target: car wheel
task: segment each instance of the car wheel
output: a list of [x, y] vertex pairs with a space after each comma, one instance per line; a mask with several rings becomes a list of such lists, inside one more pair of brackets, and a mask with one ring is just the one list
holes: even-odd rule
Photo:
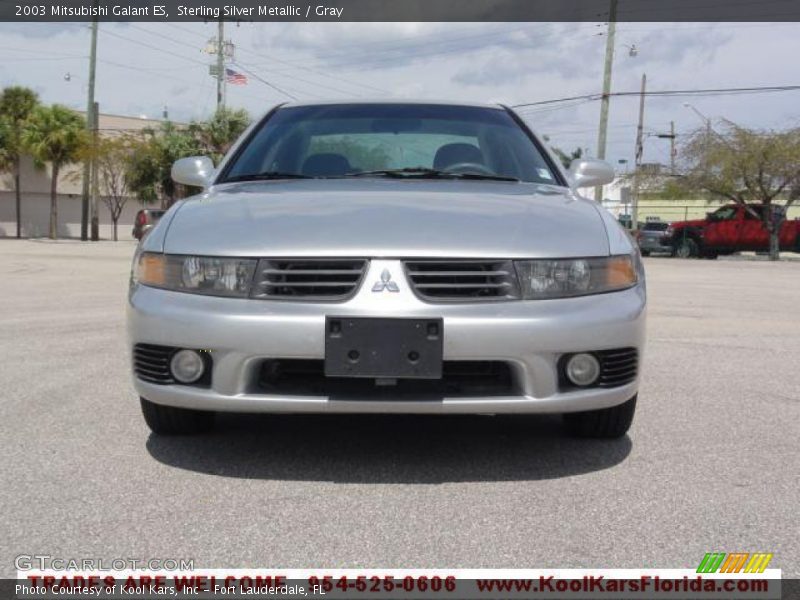
[[697, 243], [693, 239], [687, 238], [680, 241], [675, 248], [675, 256], [679, 258], [686, 258], [697, 257], [699, 249]]
[[642, 257], [649, 257], [651, 253], [651, 251], [647, 250], [641, 250], [640, 252]]
[[213, 426], [214, 420], [214, 413], [160, 405], [149, 401], [144, 398], [140, 398], [142, 411], [145, 421], [153, 433], [161, 435], [182, 435], [200, 433], [210, 430]]
[[629, 429], [633, 419], [636, 406], [637, 395], [622, 404], [604, 409], [575, 413], [569, 413], [563, 416], [571, 433], [580, 437], [603, 438], [618, 438], [623, 436]]

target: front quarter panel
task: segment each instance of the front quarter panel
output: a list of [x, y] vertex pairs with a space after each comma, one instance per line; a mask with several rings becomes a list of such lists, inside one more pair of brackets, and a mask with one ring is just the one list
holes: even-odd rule
[[163, 252], [166, 234], [173, 219], [186, 200], [181, 200], [174, 203], [147, 235], [140, 241], [139, 250], [149, 252]]
[[634, 252], [636, 248], [630, 236], [624, 228], [614, 217], [611, 213], [599, 204], [594, 201], [594, 205], [604, 224], [608, 237], [610, 255], [629, 254]]

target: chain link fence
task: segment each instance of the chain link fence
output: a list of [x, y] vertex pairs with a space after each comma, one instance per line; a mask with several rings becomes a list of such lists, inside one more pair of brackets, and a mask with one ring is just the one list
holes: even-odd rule
[[[638, 220], [640, 224], [650, 221], [672, 222], [706, 218], [707, 213], [712, 212], [730, 202], [708, 202], [704, 200], [680, 200], [672, 202], [666, 202], [662, 200], [641, 200], [638, 207]], [[602, 204], [622, 222], [629, 225], [631, 223], [632, 205], [628, 203], [607, 201]], [[800, 219], [800, 205], [792, 205], [788, 210], [787, 219]]]

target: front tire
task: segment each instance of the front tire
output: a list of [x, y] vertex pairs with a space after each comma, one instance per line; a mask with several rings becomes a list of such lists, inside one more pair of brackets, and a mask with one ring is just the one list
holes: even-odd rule
[[622, 404], [604, 409], [575, 413], [564, 414], [564, 418], [571, 433], [579, 437], [594, 438], [619, 438], [626, 434], [632, 423], [636, 407], [637, 395]]
[[681, 258], [690, 258], [697, 257], [699, 253], [699, 248], [697, 242], [689, 237], [680, 241], [675, 247], [674, 256]]
[[161, 405], [149, 401], [144, 398], [140, 398], [143, 416], [148, 426], [153, 433], [160, 435], [186, 435], [206, 432], [213, 428], [214, 416], [213, 412], [200, 411]]

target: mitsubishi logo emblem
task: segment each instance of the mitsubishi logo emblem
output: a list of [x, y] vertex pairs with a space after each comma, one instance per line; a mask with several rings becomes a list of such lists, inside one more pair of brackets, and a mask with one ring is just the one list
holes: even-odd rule
[[392, 292], [399, 292], [399, 288], [396, 282], [392, 280], [392, 276], [388, 269], [384, 269], [381, 274], [379, 281], [375, 282], [372, 288], [372, 292], [381, 292], [385, 290]]

